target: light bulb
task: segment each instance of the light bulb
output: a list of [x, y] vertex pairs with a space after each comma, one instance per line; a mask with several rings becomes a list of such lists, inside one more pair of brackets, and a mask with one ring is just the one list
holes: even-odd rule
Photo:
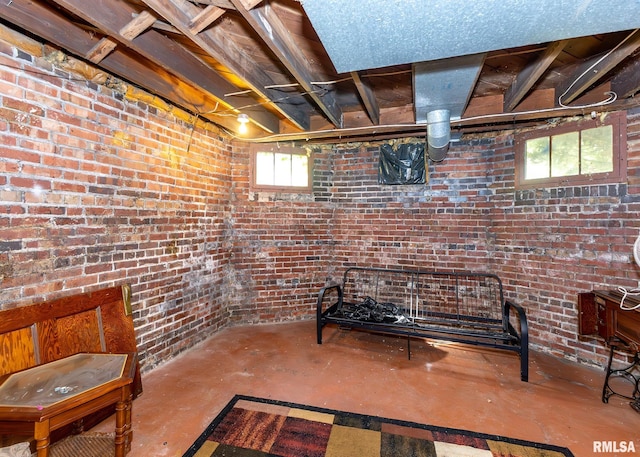
[[242, 113], [238, 115], [237, 119], [239, 123], [238, 130], [239, 134], [243, 134], [247, 133], [248, 129], [248, 124], [250, 120], [248, 115], [243, 113]]

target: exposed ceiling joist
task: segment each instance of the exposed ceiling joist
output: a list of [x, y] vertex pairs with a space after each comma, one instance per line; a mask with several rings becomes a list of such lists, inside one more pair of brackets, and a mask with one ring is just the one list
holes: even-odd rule
[[631, 97], [635, 94], [640, 91], [640, 60], [635, 60], [621, 70], [617, 75], [612, 78], [611, 85], [611, 90], [618, 95], [619, 98], [624, 98]]
[[[67, 50], [74, 55], [85, 56], [100, 42], [101, 38], [89, 32], [74, 22], [70, 22], [56, 9], [52, 9], [35, 0], [28, 2], [13, 2], [0, 8], [0, 17], [33, 33], [38, 34], [54, 44]], [[101, 67], [112, 74], [119, 75], [127, 75], [128, 80], [146, 89], [153, 94], [161, 95], [167, 100], [179, 106], [198, 106], [203, 110], [213, 110], [220, 103], [210, 96], [205, 96], [201, 93], [158, 66], [138, 58], [130, 53], [120, 52], [117, 48], [99, 62]], [[229, 128], [235, 128], [235, 120], [224, 119], [220, 124]], [[102, 2], [98, 2], [93, 8]]]
[[378, 125], [380, 124], [380, 112], [378, 104], [376, 100], [374, 92], [366, 81], [363, 81], [358, 72], [350, 72], [366, 111], [373, 124]]
[[196, 34], [198, 33], [210, 25], [224, 14], [225, 10], [217, 7], [213, 5], [210, 5], [205, 8], [196, 16], [192, 19], [188, 25], [189, 29], [192, 34]]
[[260, 97], [270, 102], [272, 106], [298, 127], [304, 130], [309, 128], [309, 116], [297, 106], [280, 101], [281, 96], [278, 92], [265, 88], [275, 83], [265, 71], [252, 65], [252, 59], [239, 46], [229, 39], [223, 28], [218, 27], [208, 28], [197, 34], [192, 33], [188, 25], [200, 14], [200, 8], [184, 0], [143, 0], [146, 5], [165, 18], [168, 22], [210, 55], [240, 78]]
[[[542, 122], [547, 118], [640, 106], [640, 37], [632, 31], [640, 28], [640, 5], [622, 1], [542, 0], [515, 8], [510, 2], [449, 0], [360, 0], [351, 3], [340, 0], [105, 0], [16, 0], [0, 4], [0, 31], [10, 29], [40, 38], [59, 59], [53, 64], [71, 70], [63, 61], [66, 55], [88, 63], [82, 70], [96, 81], [126, 81], [127, 94], [151, 94], [230, 131], [238, 131], [237, 113], [248, 114], [252, 120], [249, 137], [256, 141], [297, 140], [332, 141], [424, 135], [427, 114], [441, 107], [451, 111], [451, 124], [455, 134], [483, 132], [509, 125]], [[460, 64], [476, 55], [459, 47], [463, 44], [486, 51], [487, 58], [474, 60], [470, 66]], [[341, 64], [336, 66], [333, 53], [343, 49]], [[526, 24], [526, 33], [513, 34]], [[616, 94], [603, 101], [608, 90]]]
[[570, 40], [561, 40], [552, 43], [547, 47], [542, 55], [535, 61], [526, 66], [516, 77], [514, 81], [504, 94], [504, 111], [507, 112], [513, 111], [516, 107], [529, 92], [556, 59]]
[[242, 0], [231, 0], [236, 8], [267, 46], [287, 69], [304, 90], [307, 95], [314, 100], [317, 105], [332, 123], [339, 128], [343, 126], [342, 111], [331, 91], [313, 85], [312, 81], [320, 79], [319, 74], [313, 74], [314, 70], [310, 67], [305, 58], [291, 38], [290, 34], [277, 16], [272, 11], [268, 3], [247, 11]]
[[[143, 34], [156, 20], [156, 16], [147, 10], [138, 13], [131, 7], [120, 4], [113, 0], [105, 0], [94, 4], [90, 10], [83, 8], [85, 4], [84, 0], [55, 0], [57, 4], [87, 21], [108, 36], [100, 41], [110, 44], [117, 40], [126, 42], [127, 46], [174, 76], [168, 77], [170, 81], [177, 78], [197, 88], [193, 92], [206, 92], [210, 101], [195, 99], [185, 108], [206, 118], [208, 112], [229, 110], [231, 115], [237, 108], [226, 100], [225, 94], [236, 90], [236, 87], [223, 78], [216, 72], [206, 66], [183, 48], [175, 47], [172, 41], [165, 36], [153, 30]], [[258, 109], [253, 117], [266, 131], [278, 132], [279, 121], [273, 114], [263, 109]], [[231, 129], [237, 128], [237, 123], [231, 117], [220, 123]], [[254, 102], [247, 97], [235, 99], [236, 106]], [[139, 83], [144, 87], [146, 83], [143, 81]], [[219, 122], [218, 115], [215, 120]], [[109, 55], [105, 54], [102, 59]]]
[[620, 63], [640, 47], [640, 28], [629, 35], [614, 48], [608, 52], [601, 56], [597, 56], [590, 59], [583, 64], [561, 84], [556, 89], [556, 96], [559, 105], [570, 103], [581, 95], [590, 87], [603, 78], [609, 71]]

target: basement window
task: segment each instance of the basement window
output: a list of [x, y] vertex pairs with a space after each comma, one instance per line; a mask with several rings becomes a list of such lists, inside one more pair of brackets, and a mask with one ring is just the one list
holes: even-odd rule
[[311, 154], [303, 148], [287, 147], [265, 144], [252, 146], [252, 188], [276, 191], [288, 191], [311, 192], [311, 178], [312, 174], [311, 165]]
[[624, 113], [609, 113], [596, 118], [566, 124], [548, 129], [532, 131], [516, 136], [516, 183], [518, 188], [553, 187], [571, 185], [585, 185], [618, 182], [626, 179], [626, 118]]

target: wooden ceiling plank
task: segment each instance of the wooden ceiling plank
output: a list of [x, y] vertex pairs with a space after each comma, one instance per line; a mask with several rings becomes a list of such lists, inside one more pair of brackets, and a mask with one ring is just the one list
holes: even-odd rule
[[[238, 108], [247, 104], [255, 104], [255, 100], [246, 97], [229, 99], [225, 94], [237, 91], [237, 87], [187, 51], [162, 34], [148, 27], [157, 21], [157, 16], [148, 11], [135, 15], [134, 20], [129, 20], [134, 14], [135, 10], [124, 3], [113, 0], [105, 0], [90, 4], [83, 0], [55, 0], [59, 5], [98, 27], [103, 33], [125, 40], [127, 46], [169, 72], [218, 99], [218, 111], [227, 111], [226, 115], [237, 113]], [[256, 106], [252, 113], [255, 123], [268, 132], [277, 132], [279, 128], [279, 118], [261, 106]], [[120, 26], [127, 21], [125, 26]]]
[[362, 80], [358, 72], [352, 72], [351, 75], [366, 111], [373, 124], [378, 125], [380, 124], [380, 110], [374, 93], [370, 86]]
[[147, 10], [143, 10], [141, 13], [136, 16], [126, 25], [120, 29], [119, 34], [125, 39], [129, 41], [133, 40], [134, 38], [138, 36], [154, 24], [157, 18]]
[[111, 52], [117, 47], [118, 42], [109, 37], [103, 37], [84, 57], [91, 62], [97, 65]]
[[564, 105], [573, 101], [602, 78], [612, 69], [636, 50], [640, 47], [640, 29], [636, 29], [633, 33], [629, 35], [616, 47], [602, 56], [596, 56], [584, 63], [567, 79], [556, 87], [556, 97], [559, 105]]
[[[405, 136], [424, 136], [424, 124], [417, 124], [407, 119], [405, 125], [396, 124], [392, 125], [383, 124], [378, 126], [347, 128], [337, 130], [328, 128], [309, 132], [299, 132], [268, 136], [254, 139], [255, 142], [295, 141], [314, 142], [338, 142], [342, 143], [353, 141], [380, 140], [388, 134], [390, 138], [399, 138]], [[500, 113], [469, 118], [463, 118], [451, 121], [452, 128], [464, 133], [468, 130], [473, 131], [479, 127], [483, 131], [502, 131], [506, 129], [511, 129], [525, 122], [541, 121], [558, 117], [567, 117], [585, 114], [585, 108], [560, 108], [508, 113]], [[637, 102], [633, 99], [617, 100], [600, 111], [614, 111], [630, 109], [637, 106]], [[381, 116], [384, 117], [386, 109], [381, 109]]]
[[211, 5], [224, 9], [235, 9], [229, 0], [191, 0], [192, 4], [193, 3], [204, 5]]
[[[250, 10], [254, 8], [264, 0], [239, 0], [245, 10]], [[233, 0], [229, 0], [232, 2], [233, 4]]]
[[309, 127], [309, 115], [300, 107], [290, 103], [283, 103], [280, 99], [281, 95], [276, 90], [264, 88], [276, 83], [266, 72], [256, 66], [251, 58], [234, 42], [230, 39], [224, 29], [217, 27], [211, 27], [197, 34], [191, 33], [188, 26], [192, 19], [199, 14], [200, 8], [185, 0], [142, 0], [146, 5], [183, 33], [188, 38], [245, 82], [255, 94], [269, 101], [272, 107], [278, 111], [300, 129], [305, 130]]
[[310, 82], [321, 78], [313, 70], [297, 44], [293, 40], [289, 32], [279, 18], [274, 14], [268, 3], [248, 11], [241, 0], [231, 0], [238, 11], [291, 74], [309, 96], [336, 127], [343, 127], [343, 113], [331, 91], [319, 89]]
[[[101, 61], [101, 67], [106, 71], [116, 75], [126, 74], [128, 81], [141, 87], [153, 95], [157, 94], [178, 107], [196, 107], [198, 111], [204, 112], [213, 110], [220, 103], [213, 97], [208, 97], [192, 87], [179, 81], [171, 74], [143, 59], [137, 59], [129, 53], [118, 52], [118, 47]], [[88, 34], [84, 28], [79, 25], [69, 21], [56, 10], [34, 1], [27, 2], [14, 2], [0, 8], [0, 18], [1, 18], [64, 49], [70, 54], [84, 56], [102, 40], [93, 34]], [[231, 130], [236, 129], [237, 123], [234, 117], [228, 117], [213, 121]], [[210, 120], [211, 117], [201, 116]]]
[[224, 14], [226, 11], [213, 5], [209, 5], [200, 12], [197, 16], [192, 19], [188, 25], [189, 29], [191, 33], [196, 34], [200, 32], [210, 25]]
[[625, 98], [630, 97], [640, 91], [640, 58], [637, 58], [624, 68], [616, 75], [612, 78], [611, 85], [611, 90], [617, 94], [618, 98]]
[[565, 47], [569, 40], [562, 40], [551, 43], [537, 60], [526, 67], [517, 75], [514, 81], [504, 94], [504, 111], [509, 112], [513, 111], [517, 105], [521, 102], [535, 84], [548, 69]]

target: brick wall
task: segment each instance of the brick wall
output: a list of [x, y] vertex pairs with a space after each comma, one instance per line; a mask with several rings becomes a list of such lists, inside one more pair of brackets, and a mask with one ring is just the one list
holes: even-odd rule
[[327, 180], [331, 175], [328, 154], [318, 154], [315, 159], [315, 194], [295, 194], [260, 192], [252, 192], [249, 183], [250, 156], [248, 147], [238, 144], [234, 148], [233, 190], [230, 228], [227, 237], [230, 241], [231, 250], [227, 277], [229, 289], [234, 291], [227, 296], [231, 323], [255, 323], [270, 320], [281, 321], [311, 317], [318, 289], [325, 283], [333, 264], [333, 231], [331, 226], [333, 207], [328, 200], [327, 189]]
[[[135, 328], [144, 368], [150, 368], [206, 337], [226, 322], [223, 273], [229, 267], [227, 246], [221, 241], [228, 226], [231, 148], [228, 142], [214, 131], [194, 126], [185, 113], [174, 113], [131, 97], [129, 93], [86, 82], [76, 74], [48, 64], [49, 49], [32, 43], [30, 55], [2, 42], [0, 46], [0, 284], [0, 308], [20, 306], [61, 296], [128, 282], [132, 285]], [[74, 68], [83, 67], [80, 62], [73, 62]]]
[[[640, 148], [639, 143], [640, 112], [628, 113], [629, 183], [516, 191], [514, 187], [514, 132], [507, 132], [491, 137], [464, 137], [464, 141], [453, 145], [445, 161], [430, 166], [427, 185], [387, 186], [377, 184], [378, 144], [328, 146], [315, 149], [315, 194], [303, 197], [271, 193], [251, 193], [247, 179], [234, 189], [234, 236], [232, 266], [243, 294], [232, 312], [238, 321], [256, 322], [265, 318], [286, 319], [313, 316], [315, 292], [329, 280], [338, 280], [347, 266], [418, 267], [428, 269], [489, 271], [503, 278], [506, 295], [524, 306], [528, 312], [532, 345], [541, 350], [584, 363], [603, 365], [607, 354], [603, 343], [593, 337], [578, 338], [577, 294], [597, 288], [635, 287], [640, 277], [631, 257], [632, 244], [638, 234]], [[248, 154], [237, 151], [233, 161], [242, 165], [242, 176], [248, 176]]]
[[639, 275], [629, 255], [640, 225], [637, 219], [640, 190], [640, 112], [631, 112], [628, 117], [629, 179], [621, 185], [515, 191], [513, 133], [467, 137], [452, 146], [445, 162], [430, 165], [428, 184], [423, 186], [380, 186], [377, 181], [379, 144], [314, 146], [314, 193], [298, 195], [252, 191], [249, 184], [249, 149], [200, 124], [192, 131], [192, 118], [146, 95], [142, 101], [129, 90], [110, 89], [48, 64], [46, 48], [31, 44], [29, 54], [0, 42], [0, 268], [0, 309], [124, 282], [132, 283], [136, 331], [145, 370], [188, 348], [224, 325], [313, 318], [317, 290], [352, 265], [484, 270], [500, 274], [508, 296], [528, 308], [533, 344], [546, 351], [588, 363], [603, 363], [606, 351], [599, 340], [577, 338], [576, 293], [610, 285], [636, 286]]

